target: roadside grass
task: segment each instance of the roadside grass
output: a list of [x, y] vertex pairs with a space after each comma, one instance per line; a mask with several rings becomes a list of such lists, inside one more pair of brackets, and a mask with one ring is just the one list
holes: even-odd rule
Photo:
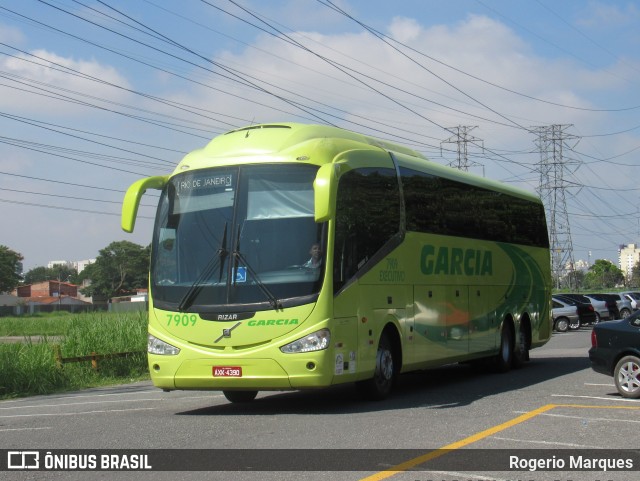
[[26, 315], [19, 317], [0, 317], [0, 336], [48, 336], [61, 335], [65, 333], [72, 318], [73, 314], [63, 311], [58, 313]]
[[[149, 379], [146, 358], [147, 326], [147, 312], [142, 311], [123, 313], [86, 313], [35, 319], [23, 318], [0, 318], [0, 336], [25, 336], [24, 342], [0, 344], [0, 398], [7, 398], [34, 395]], [[55, 357], [55, 345], [59, 345], [62, 358], [85, 356], [95, 353], [104, 354], [127, 352], [135, 353], [126, 357], [99, 360], [97, 371], [92, 368], [90, 361], [67, 363], [58, 366]], [[28, 337], [42, 335], [38, 343]], [[24, 322], [21, 329], [14, 324]], [[36, 332], [39, 325], [44, 332]]]

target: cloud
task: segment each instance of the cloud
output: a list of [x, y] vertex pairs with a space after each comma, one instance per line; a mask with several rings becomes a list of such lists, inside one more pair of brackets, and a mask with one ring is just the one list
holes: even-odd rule
[[[313, 54], [271, 37], [259, 38], [260, 50], [248, 49], [239, 54], [226, 54], [219, 60], [254, 75], [252, 81], [275, 94], [293, 98], [292, 91], [303, 95], [295, 100], [311, 108], [321, 104], [336, 105], [375, 118], [403, 117], [421, 124], [430, 124], [425, 120], [416, 119], [410, 110], [415, 110], [439, 124], [448, 125], [459, 121], [469, 113], [496, 118], [473, 99], [478, 99], [497, 110], [525, 118], [530, 122], [548, 122], [549, 105], [531, 106], [531, 102], [472, 78], [478, 77], [513, 90], [549, 96], [553, 99], [567, 99], [567, 89], [575, 93], [576, 66], [568, 62], [553, 62], [535, 56], [528, 45], [503, 24], [482, 16], [470, 16], [467, 20], [454, 26], [423, 27], [413, 18], [394, 18], [388, 29], [389, 34], [416, 50], [394, 44], [405, 56], [368, 32], [328, 35], [315, 32], [299, 32], [294, 37], [318, 55]], [[260, 93], [226, 82], [225, 87], [249, 103], [258, 98], [269, 106], [279, 105], [289, 112], [297, 110]], [[266, 115], [274, 115], [274, 110], [252, 102], [252, 115], [264, 120]], [[230, 102], [222, 95], [209, 102], [220, 107]], [[529, 103], [526, 115], [518, 111], [519, 102]], [[432, 60], [434, 58], [456, 67], [458, 72]], [[208, 99], [212, 92], [197, 91]], [[464, 113], [456, 113], [442, 105], [450, 106]], [[335, 63], [322, 61], [321, 57], [334, 59]], [[238, 112], [238, 100], [232, 99]], [[416, 52], [425, 52], [431, 59]], [[264, 52], [276, 52], [277, 57]]]
[[612, 4], [606, 4], [601, 2], [591, 1], [587, 6], [582, 14], [576, 21], [577, 25], [593, 28], [612, 28], [620, 26], [627, 26], [637, 22], [640, 17], [640, 10], [636, 4], [629, 2], [624, 5], [620, 3]]
[[125, 89], [129, 87], [129, 81], [113, 67], [101, 64], [94, 60], [76, 59], [60, 56], [52, 52], [40, 49], [32, 51], [30, 55], [22, 54], [12, 57], [5, 57], [0, 63], [0, 70], [4, 71], [7, 79], [4, 83], [9, 86], [0, 87], [0, 106], [4, 109], [11, 107], [20, 109], [23, 114], [36, 112], [41, 116], [47, 113], [55, 113], [56, 116], [86, 114], [86, 109], [77, 104], [75, 105], [68, 99], [74, 99], [80, 102], [97, 103], [96, 98], [107, 98], [111, 101], [124, 101], [129, 95], [125, 90], [114, 87], [108, 84], [116, 85]]
[[0, 23], [0, 42], [7, 44], [21, 44], [24, 42], [25, 38], [22, 32], [18, 29], [14, 27], [4, 24]]

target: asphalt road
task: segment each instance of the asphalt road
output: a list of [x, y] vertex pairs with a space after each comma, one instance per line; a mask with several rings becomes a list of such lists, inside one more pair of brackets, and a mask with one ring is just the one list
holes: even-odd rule
[[[132, 472], [46, 471], [11, 470], [0, 474], [3, 479], [35, 479], [42, 480], [127, 479], [171, 480], [180, 479], [248, 480], [313, 480], [474, 481], [478, 480], [567, 481], [637, 481], [640, 477], [640, 461], [634, 457], [630, 470], [626, 465], [621, 471], [558, 469], [529, 470], [530, 463], [513, 469], [502, 460], [516, 454], [518, 463], [538, 462], [541, 457], [553, 464], [571, 453], [616, 456], [626, 463], [626, 453], [601, 451], [610, 448], [639, 450], [640, 401], [626, 400], [617, 395], [612, 379], [591, 370], [587, 354], [590, 343], [590, 328], [555, 335], [547, 345], [531, 352], [531, 361], [524, 368], [500, 375], [461, 364], [403, 376], [392, 398], [379, 402], [362, 402], [351, 385], [310, 392], [261, 393], [254, 403], [233, 406], [218, 392], [162, 392], [147, 382], [0, 402], [0, 450], [38, 451], [43, 464], [46, 450], [60, 454], [59, 462], [71, 462], [61, 454], [82, 453], [98, 456], [115, 449], [127, 449], [129, 454], [152, 453], [148, 463], [175, 471]], [[0, 466], [19, 463], [3, 451]], [[360, 459], [374, 458], [376, 462], [360, 467]], [[406, 463], [392, 471], [384, 470], [401, 462]], [[282, 472], [267, 469], [284, 464]], [[228, 465], [237, 465], [239, 471], [228, 471]], [[493, 453], [500, 454], [498, 461], [491, 461]]]

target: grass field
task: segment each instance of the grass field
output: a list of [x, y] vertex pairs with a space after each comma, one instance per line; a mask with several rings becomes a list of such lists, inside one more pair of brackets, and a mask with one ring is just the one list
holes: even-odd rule
[[[30, 317], [0, 318], [0, 336], [25, 336], [25, 341], [16, 343], [0, 343], [0, 398], [34, 395], [139, 380], [148, 378], [146, 358], [147, 328], [147, 313], [143, 311], [123, 313], [92, 313], [70, 314], [60, 313]], [[92, 369], [91, 362], [87, 361], [57, 365], [55, 357], [56, 344], [63, 358], [85, 356], [92, 353], [105, 354], [124, 352], [136, 353], [124, 358], [105, 359], [100, 361], [98, 370]], [[38, 341], [31, 340], [30, 336], [38, 336]]]
[[30, 336], [41, 335], [48, 336], [61, 335], [65, 333], [74, 315], [64, 311], [58, 313], [46, 314], [41, 314], [17, 317], [0, 317], [0, 336]]

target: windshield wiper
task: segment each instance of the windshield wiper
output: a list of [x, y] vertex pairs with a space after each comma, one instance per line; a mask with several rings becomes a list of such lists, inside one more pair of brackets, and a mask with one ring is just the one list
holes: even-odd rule
[[[234, 258], [234, 269], [237, 273], [238, 263], [239, 259], [247, 269], [251, 275], [256, 284], [267, 298], [274, 310], [284, 309], [280, 301], [260, 279], [256, 271], [251, 266], [243, 255], [239, 250], [240, 229], [238, 229], [238, 233], [235, 245], [232, 254]], [[236, 277], [234, 274], [233, 283], [235, 287], [236, 284]]]
[[184, 312], [192, 305], [204, 286], [204, 282], [209, 278], [210, 278], [218, 264], [220, 265], [219, 278], [221, 281], [224, 262], [229, 253], [226, 247], [227, 223], [224, 224], [223, 237], [220, 248], [216, 251], [203, 270], [200, 275], [187, 291], [178, 304], [178, 312]]

